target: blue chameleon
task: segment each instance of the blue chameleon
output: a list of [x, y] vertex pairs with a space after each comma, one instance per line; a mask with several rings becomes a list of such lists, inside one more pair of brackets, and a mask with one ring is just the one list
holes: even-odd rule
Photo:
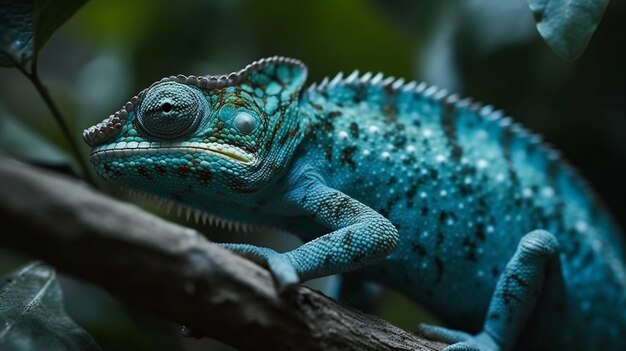
[[371, 74], [340, 75], [305, 88], [307, 69], [301, 61], [283, 57], [271, 57], [254, 62], [238, 72], [220, 76], [169, 76], [149, 86], [107, 119], [83, 132], [85, 141], [92, 147], [91, 160], [98, 174], [107, 180], [189, 207], [188, 216], [243, 228], [278, 227], [300, 236], [306, 243], [286, 253], [246, 244], [222, 244], [227, 248], [268, 266], [281, 289], [313, 278], [342, 273], [350, 287], [337, 290], [339, 298], [350, 299], [348, 293], [368, 280], [395, 289], [424, 306], [450, 328], [420, 324], [420, 333], [451, 344], [445, 350], [626, 350], [626, 283], [623, 236], [612, 217], [577, 172], [554, 151], [502, 113], [425, 84]]

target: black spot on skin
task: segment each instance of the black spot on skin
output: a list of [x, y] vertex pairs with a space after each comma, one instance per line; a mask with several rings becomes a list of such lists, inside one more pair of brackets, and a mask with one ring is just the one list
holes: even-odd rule
[[152, 176], [146, 168], [145, 166], [140, 166], [137, 168], [137, 172], [143, 177], [149, 180], [150, 180], [153, 178]]
[[331, 132], [335, 129], [334, 125], [331, 121], [327, 120], [325, 121], [324, 122], [324, 127], [323, 125], [325, 131]]
[[448, 212], [444, 211], [441, 211], [439, 215], [439, 221], [442, 225], [443, 224], [447, 221], [449, 215]]
[[154, 167], [157, 173], [159, 173], [161, 175], [165, 175], [166, 173], [166, 167], [162, 165], [155, 165]]
[[436, 180], [438, 177], [438, 171], [435, 169], [431, 169], [430, 172], [430, 177], [434, 180]]
[[517, 274], [513, 273], [509, 277], [519, 285], [523, 287], [528, 287], [529, 285], [527, 282], [520, 278]]
[[435, 274], [436, 274], [434, 283], [439, 283], [443, 280], [444, 267], [445, 269], [443, 261], [438, 257], [435, 257], [435, 266], [436, 270]]
[[341, 152], [340, 161], [341, 163], [349, 165], [352, 170], [355, 170], [356, 166], [356, 165], [353, 159], [352, 160], [353, 155], [356, 150], [356, 146], [348, 146], [350, 147], [345, 147]]
[[324, 108], [320, 105], [315, 103], [310, 103], [311, 106], [316, 110], [321, 110]]
[[424, 257], [425, 256], [427, 252], [425, 248], [420, 244], [419, 243], [415, 243], [413, 244], [412, 245], [412, 250], [416, 255], [420, 257]]
[[477, 260], [477, 244], [472, 240], [468, 237], [464, 237], [462, 242], [462, 246], [465, 250], [465, 254], [464, 258], [469, 261], [474, 262], [478, 261]]
[[405, 165], [411, 165], [415, 163], [416, 162], [416, 158], [413, 156], [408, 156], [410, 157], [405, 157], [402, 162]]
[[357, 123], [353, 122], [352, 122], [349, 127], [351, 137], [355, 139], [358, 139], [359, 135], [359, 129]]
[[333, 111], [328, 114], [328, 119], [333, 119], [342, 115], [342, 112], [338, 111]]
[[180, 165], [177, 170], [177, 175], [181, 178], [186, 178], [190, 172], [191, 170], [189, 166], [185, 165]]
[[198, 171], [197, 172], [198, 178], [202, 183], [206, 185], [209, 183], [210, 183], [212, 176], [211, 172], [207, 169], [202, 169]]
[[398, 148], [402, 148], [406, 145], [407, 141], [407, 137], [404, 135], [398, 135], [394, 140], [394, 141], [393, 145]]
[[476, 236], [478, 240], [483, 241], [486, 239], [485, 232], [484, 224], [480, 223], [479, 222], [476, 226], [475, 235]]
[[412, 183], [411, 187], [408, 189], [406, 194], [407, 198], [407, 206], [408, 208], [412, 208], [414, 204], [414, 198], [416, 194], [418, 188], [417, 184], [413, 183]]
[[500, 274], [500, 272], [498, 268], [497, 267], [493, 267], [491, 271], [492, 276], [494, 277], [498, 277]]
[[438, 230], [436, 238], [436, 246], [438, 247], [444, 242], [445, 238], [445, 236], [443, 230], [439, 229], [441, 230]]
[[333, 152], [332, 147], [331, 145], [325, 145], [324, 148], [324, 153], [327, 160], [328, 161], [332, 161], [333, 156]]
[[362, 261], [366, 256], [364, 253], [359, 253], [355, 254], [352, 260], [353, 262], [358, 263]]
[[421, 208], [420, 213], [423, 216], [427, 216], [429, 211], [428, 207], [425, 205]]
[[398, 177], [392, 176], [392, 178], [391, 176], [387, 182], [387, 185], [391, 185], [389, 186], [396, 184], [398, 179], [396, 178]]

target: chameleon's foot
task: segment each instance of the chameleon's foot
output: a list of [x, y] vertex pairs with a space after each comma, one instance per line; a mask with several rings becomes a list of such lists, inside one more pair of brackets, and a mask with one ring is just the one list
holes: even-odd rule
[[500, 351], [501, 349], [492, 337], [483, 332], [475, 336], [467, 333], [438, 326], [423, 324], [419, 324], [417, 330], [418, 333], [429, 339], [451, 344], [443, 350], [446, 351]]
[[247, 244], [239, 244], [223, 243], [219, 245], [230, 250], [231, 250], [268, 268], [274, 277], [277, 283], [279, 291], [284, 291], [293, 286], [297, 285], [300, 281], [296, 270], [292, 262], [285, 254], [279, 253], [271, 249]]
[[499, 277], [486, 317], [482, 332], [477, 335], [473, 335], [436, 326], [420, 325], [417, 330], [427, 337], [433, 339], [451, 344], [444, 351], [497, 351], [510, 350], [516, 341], [531, 313], [542, 290], [547, 268], [551, 264], [558, 264], [558, 241], [554, 235], [544, 230], [535, 230], [522, 237], [516, 251]]

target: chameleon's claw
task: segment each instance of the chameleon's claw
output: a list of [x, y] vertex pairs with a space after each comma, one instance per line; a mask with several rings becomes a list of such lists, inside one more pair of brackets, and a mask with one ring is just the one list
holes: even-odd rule
[[293, 264], [287, 255], [275, 251], [271, 249], [247, 244], [240, 244], [222, 243], [221, 246], [252, 260], [268, 268], [276, 281], [279, 291], [282, 292], [293, 286], [297, 285], [301, 281]]

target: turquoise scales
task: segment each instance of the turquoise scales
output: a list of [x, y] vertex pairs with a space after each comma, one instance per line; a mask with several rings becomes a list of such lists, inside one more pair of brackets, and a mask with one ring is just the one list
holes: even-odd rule
[[626, 283], [622, 235], [613, 220], [575, 171], [537, 138], [489, 107], [482, 107], [433, 87], [372, 74], [339, 76], [303, 90], [307, 68], [298, 60], [272, 56], [227, 76], [171, 76], [153, 84], [100, 124], [85, 131], [84, 138], [93, 148], [91, 160], [103, 178], [191, 208], [186, 215], [211, 221], [282, 227], [302, 237], [306, 243], [286, 254], [245, 244], [223, 244], [229, 248], [269, 266], [281, 288], [312, 278], [348, 271], [351, 284], [369, 279], [402, 292], [460, 331], [421, 325], [421, 332], [454, 344], [448, 350], [568, 349], [573, 350], [621, 350], [626, 329]]

